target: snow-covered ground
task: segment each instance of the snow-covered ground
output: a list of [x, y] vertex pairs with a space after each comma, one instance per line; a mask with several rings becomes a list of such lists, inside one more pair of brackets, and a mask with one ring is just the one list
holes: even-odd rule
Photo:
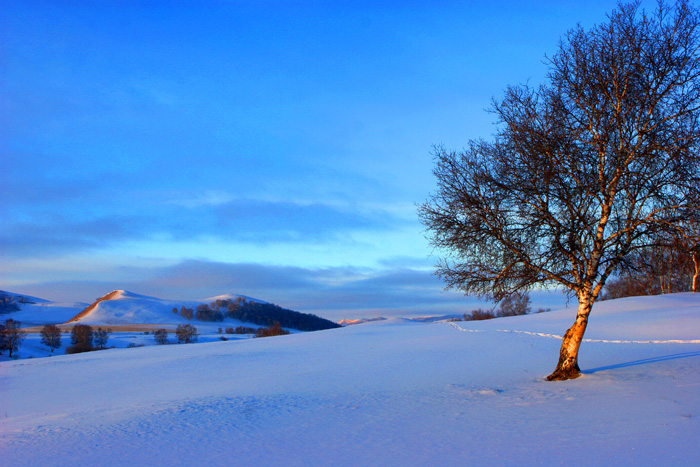
[[184, 345], [155, 346], [0, 362], [0, 463], [10, 466], [141, 465], [401, 465], [700, 465], [700, 293], [667, 296], [624, 299], [596, 304], [579, 360], [585, 375], [574, 381], [545, 382], [543, 378], [555, 368], [561, 336], [574, 319], [574, 309], [480, 322], [424, 323], [395, 318], [326, 331], [267, 338]]
[[57, 324], [66, 322], [77, 314], [88, 305], [80, 302], [62, 303], [54, 302], [38, 299], [31, 297], [35, 303], [27, 304], [21, 304], [21, 310], [14, 312], [4, 314], [0, 314], [0, 322], [10, 318], [21, 322], [23, 327], [30, 326], [38, 326], [46, 324]]

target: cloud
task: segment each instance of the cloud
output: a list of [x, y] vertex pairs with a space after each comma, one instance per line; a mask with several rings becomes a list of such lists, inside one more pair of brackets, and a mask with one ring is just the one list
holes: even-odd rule
[[[195, 208], [173, 205], [149, 204], [148, 197], [126, 201], [115, 213], [101, 212], [93, 217], [88, 216], [92, 211], [88, 206], [75, 206], [68, 212], [49, 213], [35, 210], [21, 220], [6, 218], [2, 220], [3, 228], [0, 234], [0, 255], [10, 258], [44, 257], [108, 247], [131, 241], [143, 241], [159, 238], [174, 242], [197, 240], [211, 238], [233, 243], [266, 244], [273, 243], [317, 243], [347, 240], [349, 233], [360, 231], [387, 231], [406, 222], [379, 211], [366, 213], [319, 203], [270, 202], [255, 200], [217, 201]], [[133, 213], [129, 212], [128, 206], [134, 206]]]
[[119, 241], [142, 238], [146, 236], [148, 232], [153, 230], [153, 225], [147, 218], [136, 216], [111, 216], [76, 222], [71, 220], [65, 221], [59, 217], [44, 220], [20, 222], [5, 226], [0, 234], [0, 253], [7, 258], [33, 258], [59, 255], [68, 252], [98, 248]]
[[463, 313], [473, 300], [466, 299], [461, 293], [443, 291], [443, 285], [429, 270], [415, 269], [380, 269], [345, 267], [327, 268], [306, 268], [287, 266], [270, 266], [252, 263], [226, 263], [196, 260], [187, 260], [171, 266], [150, 268], [144, 267], [125, 268], [117, 274], [133, 278], [127, 281], [105, 279], [100, 281], [90, 280], [28, 284], [13, 292], [23, 293], [55, 300], [83, 301], [88, 302], [114, 289], [125, 289], [144, 294], [169, 299], [201, 299], [226, 293], [237, 293], [272, 302], [284, 307], [315, 314], [334, 320], [375, 316], [419, 316]]
[[217, 206], [214, 210], [216, 217], [216, 228], [225, 230], [237, 240], [256, 243], [264, 243], [276, 241], [300, 240], [304, 241], [313, 240], [333, 239], [350, 231], [357, 230], [383, 230], [389, 228], [391, 220], [389, 216], [382, 212], [367, 213], [347, 208], [341, 208], [322, 203], [307, 204], [291, 202], [273, 202], [254, 200], [238, 200]]

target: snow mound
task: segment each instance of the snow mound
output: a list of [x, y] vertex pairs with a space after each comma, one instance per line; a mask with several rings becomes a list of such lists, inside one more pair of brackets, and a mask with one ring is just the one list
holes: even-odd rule
[[96, 325], [160, 324], [183, 322], [187, 319], [172, 311], [175, 308], [179, 309], [183, 306], [190, 308], [195, 308], [203, 302], [165, 300], [153, 297], [138, 294], [124, 290], [115, 290], [97, 300], [67, 322]]

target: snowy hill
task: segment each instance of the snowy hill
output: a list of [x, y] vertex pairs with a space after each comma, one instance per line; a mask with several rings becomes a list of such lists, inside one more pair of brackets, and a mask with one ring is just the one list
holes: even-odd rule
[[556, 363], [562, 334], [575, 317], [572, 310], [476, 322], [419, 323], [411, 320], [389, 319], [320, 332], [259, 339], [122, 349], [0, 363], [2, 412], [0, 432], [4, 466], [81, 465], [253, 465], [257, 466], [394, 465], [428, 466], [489, 465], [700, 465], [700, 293], [667, 296], [632, 298], [596, 304], [580, 357], [583, 377], [566, 382], [544, 382]]
[[[168, 324], [193, 321], [204, 322], [250, 323], [265, 326], [278, 322], [284, 327], [307, 331], [337, 327], [336, 323], [311, 315], [288, 310], [260, 300], [238, 295], [223, 295], [200, 301], [182, 301], [166, 300], [137, 294], [122, 290], [116, 290], [100, 298], [67, 322], [95, 325], [135, 325]], [[189, 314], [181, 312], [182, 308], [189, 309]], [[200, 307], [204, 308], [201, 312]]]
[[88, 304], [77, 302], [65, 303], [53, 302], [39, 298], [2, 291], [0, 291], [0, 299], [5, 300], [9, 298], [9, 302], [13, 304], [8, 310], [0, 314], [0, 319], [3, 320], [10, 318], [22, 322], [22, 326], [34, 326], [46, 324], [57, 324], [65, 322], [77, 314], [81, 310]]
[[206, 302], [165, 300], [138, 294], [123, 290], [116, 290], [102, 297], [70, 319], [67, 323], [77, 323], [95, 325], [157, 324], [184, 322], [188, 320], [179, 314], [173, 313], [173, 308], [179, 308], [183, 306], [194, 308]]

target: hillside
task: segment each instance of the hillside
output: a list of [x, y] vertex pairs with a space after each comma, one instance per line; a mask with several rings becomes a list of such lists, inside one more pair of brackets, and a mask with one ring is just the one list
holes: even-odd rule
[[95, 325], [158, 324], [186, 322], [186, 318], [178, 314], [172, 312], [173, 308], [178, 308], [182, 306], [195, 307], [203, 302], [166, 300], [138, 294], [123, 290], [115, 290], [98, 299], [68, 321], [68, 323], [77, 323]]
[[0, 311], [0, 320], [4, 320], [10, 318], [16, 320], [21, 321], [24, 326], [33, 326], [47, 324], [57, 324], [66, 322], [87, 305], [85, 303], [75, 302], [67, 303], [55, 302], [25, 295], [17, 294], [10, 292], [0, 291], [0, 302], [4, 305]]
[[123, 290], [116, 290], [100, 298], [70, 319], [67, 323], [76, 323], [96, 325], [168, 324], [190, 322], [221, 322], [250, 323], [267, 327], [278, 321], [283, 327], [306, 331], [310, 331], [335, 328], [340, 325], [319, 317], [290, 310], [259, 300], [239, 295], [228, 294], [196, 301], [166, 300], [137, 294]]
[[555, 366], [562, 334], [575, 315], [569, 310], [486, 321], [421, 323], [394, 318], [317, 333], [303, 333], [274, 338], [123, 349], [2, 363], [0, 437], [5, 465], [223, 465], [414, 465], [437, 466], [470, 465], [700, 465], [700, 293], [631, 298], [597, 304], [591, 317], [589, 339], [582, 344], [580, 362], [584, 375], [577, 380], [547, 383], [544, 378]]

